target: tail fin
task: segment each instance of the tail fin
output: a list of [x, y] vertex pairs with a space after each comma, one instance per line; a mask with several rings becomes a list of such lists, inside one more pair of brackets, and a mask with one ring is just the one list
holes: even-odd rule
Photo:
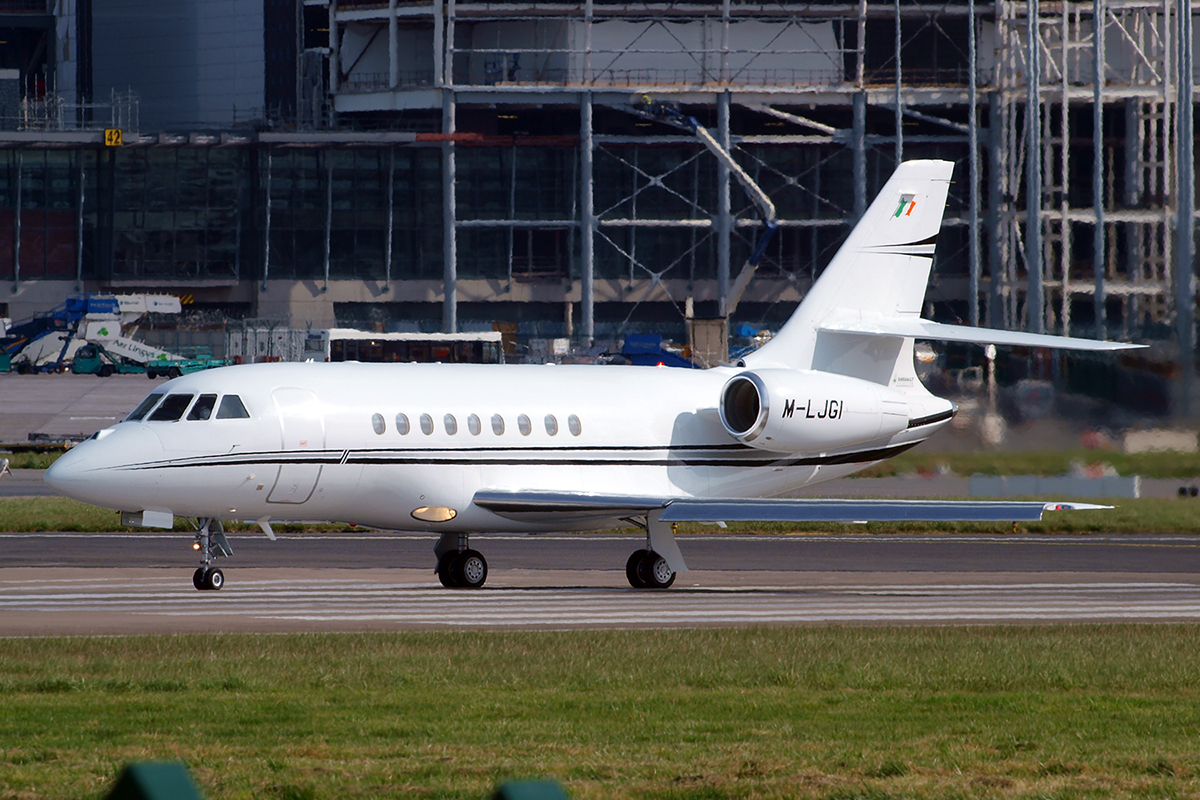
[[953, 164], [947, 161], [921, 160], [904, 162], [898, 167], [790, 319], [772, 340], [744, 359], [749, 367], [773, 365], [835, 372], [901, 388], [917, 385], [912, 362], [912, 338], [868, 336], [824, 329], [839, 324], [860, 325], [877, 320], [919, 319], [937, 237], [940, 230]]

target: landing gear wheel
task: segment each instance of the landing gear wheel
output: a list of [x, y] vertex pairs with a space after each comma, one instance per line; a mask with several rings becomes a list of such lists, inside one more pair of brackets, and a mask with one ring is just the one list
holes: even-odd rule
[[206, 571], [204, 578], [205, 589], [220, 590], [224, 584], [224, 579], [222, 570], [218, 568], [213, 568]]
[[644, 549], [634, 551], [629, 558], [626, 565], [626, 570], [627, 580], [633, 588], [647, 588], [647, 584], [643, 576], [641, 569], [641, 565], [644, 559], [649, 555], [651, 551]]
[[645, 581], [646, 588], [661, 589], [669, 588], [675, 581], [676, 573], [671, 570], [665, 558], [653, 551], [649, 551], [640, 563], [638, 573]]
[[445, 588], [458, 588], [454, 572], [452, 568], [458, 554], [457, 552], [447, 553], [439, 560], [436, 571], [440, 582]]
[[198, 567], [193, 575], [193, 584], [197, 590], [204, 590], [205, 588], [204, 582], [205, 574], [205, 567]]
[[456, 586], [460, 588], [475, 589], [481, 588], [486, 581], [488, 570], [486, 559], [477, 551], [468, 549], [457, 554], [450, 567], [456, 582]]

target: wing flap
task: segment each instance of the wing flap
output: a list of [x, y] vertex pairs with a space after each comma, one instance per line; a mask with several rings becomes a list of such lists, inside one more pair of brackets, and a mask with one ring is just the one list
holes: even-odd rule
[[473, 501], [475, 505], [507, 518], [525, 521], [544, 520], [548, 517], [575, 521], [613, 519], [641, 515], [653, 510], [660, 509], [669, 502], [671, 498], [563, 492], [525, 491], [485, 491], [476, 492]]

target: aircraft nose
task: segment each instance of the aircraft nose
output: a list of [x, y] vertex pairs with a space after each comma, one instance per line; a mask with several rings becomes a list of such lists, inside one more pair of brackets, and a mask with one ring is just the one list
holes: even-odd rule
[[163, 452], [160, 438], [144, 425], [135, 424], [124, 428], [111, 428], [100, 432], [94, 437], [78, 445], [56, 460], [44, 474], [43, 481], [60, 494], [92, 504], [113, 508], [121, 508], [140, 503], [150, 503], [158, 481], [135, 467], [139, 465], [160, 460]]

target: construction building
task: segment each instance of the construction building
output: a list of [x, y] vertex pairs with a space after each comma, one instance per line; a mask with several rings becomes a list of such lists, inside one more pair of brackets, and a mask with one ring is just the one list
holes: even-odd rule
[[[1155, 374], [1173, 375], [1176, 409], [1184, 408], [1195, 361], [1193, 6], [1184, 0], [795, 2], [487, 2], [368, 0], [156, 3], [151, 0], [0, 0], [0, 33], [21, 47], [0, 46], [0, 306], [15, 318], [58, 304], [68, 291], [169, 291], [230, 314], [287, 319], [294, 326], [366, 325], [389, 330], [480, 330], [505, 322], [527, 335], [568, 336], [585, 345], [647, 330], [686, 339], [688, 318], [720, 318], [759, 227], [754, 204], [695, 137], [636, 113], [639, 97], [672, 102], [710, 129], [778, 206], [780, 231], [729, 321], [768, 329], [784, 320], [900, 159], [938, 157], [958, 162], [926, 313], [940, 320], [1151, 343]], [[121, 146], [105, 146], [105, 128], [121, 129]]]

